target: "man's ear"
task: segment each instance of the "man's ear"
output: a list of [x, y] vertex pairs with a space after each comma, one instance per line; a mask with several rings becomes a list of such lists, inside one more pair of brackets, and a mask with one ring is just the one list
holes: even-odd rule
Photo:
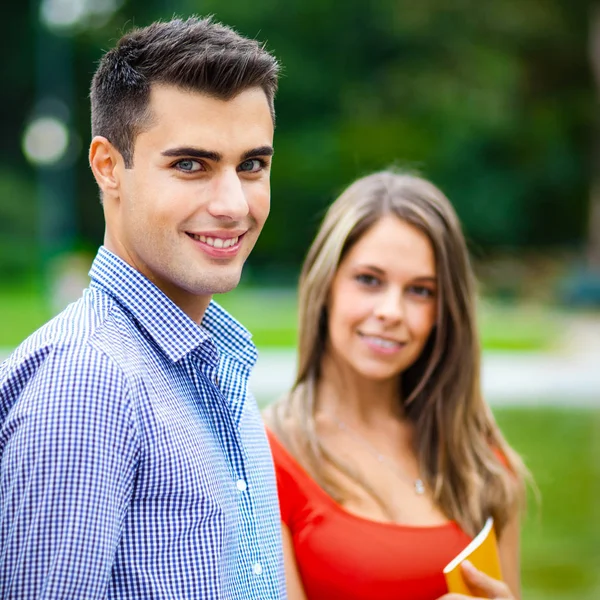
[[103, 136], [95, 136], [91, 142], [89, 152], [89, 160], [90, 166], [104, 199], [111, 197], [117, 198], [119, 195], [122, 171], [125, 167], [124, 162], [121, 155], [115, 147]]

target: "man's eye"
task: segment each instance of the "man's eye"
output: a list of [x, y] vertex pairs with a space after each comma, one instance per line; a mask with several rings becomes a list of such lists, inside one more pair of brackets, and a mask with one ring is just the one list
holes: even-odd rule
[[199, 162], [194, 160], [188, 159], [177, 161], [176, 166], [179, 170], [186, 172], [195, 172], [200, 170], [201, 166]]
[[372, 275], [368, 274], [361, 274], [356, 276], [356, 280], [360, 283], [364, 285], [369, 287], [373, 287], [377, 286], [380, 282], [378, 278]]
[[257, 159], [250, 159], [240, 163], [239, 170], [243, 172], [247, 172], [251, 173], [260, 171], [265, 165], [264, 161]]

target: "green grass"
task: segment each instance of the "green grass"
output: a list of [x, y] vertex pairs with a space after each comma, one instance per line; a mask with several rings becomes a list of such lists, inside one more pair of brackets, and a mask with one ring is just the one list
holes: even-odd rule
[[557, 344], [559, 333], [559, 315], [539, 306], [530, 306], [515, 304], [500, 304], [488, 300], [480, 303], [478, 315], [482, 344], [485, 349], [499, 351], [541, 351], [550, 349]]
[[533, 475], [541, 493], [541, 502], [539, 506], [531, 498], [522, 534], [523, 600], [598, 600], [600, 594], [600, 410], [535, 408], [531, 409], [509, 408], [496, 408], [495, 413], [502, 430], [515, 449], [521, 453]]
[[229, 311], [252, 332], [254, 342], [259, 348], [282, 347], [292, 347], [296, 345], [297, 333], [297, 314], [296, 293], [294, 289], [278, 289], [266, 291], [239, 289], [227, 294], [215, 296], [215, 300]]
[[[504, 351], [541, 351], [549, 349], [556, 344], [559, 328], [556, 316], [548, 310], [537, 307], [525, 307], [517, 305], [504, 305], [488, 302], [482, 302], [479, 309], [479, 321], [482, 343], [485, 350]], [[295, 290], [276, 290], [272, 291], [238, 289], [228, 294], [216, 296], [216, 300], [226, 308], [253, 333], [255, 344], [260, 347], [286, 347], [295, 346], [296, 338], [296, 314], [297, 310]]]
[[0, 290], [0, 312], [2, 325], [0, 329], [0, 348], [13, 348], [52, 316], [40, 290], [33, 287], [27, 288], [21, 288], [14, 290]]
[[[225, 307], [252, 332], [257, 346], [265, 348], [274, 347], [293, 347], [296, 343], [296, 293], [294, 289], [256, 290], [241, 288], [228, 294], [215, 296], [215, 299]], [[481, 304], [479, 315], [482, 343], [486, 350], [538, 351], [550, 348], [556, 343], [558, 327], [556, 318], [547, 310], [518, 306], [505, 306], [486, 302]], [[39, 289], [32, 288], [13, 290], [0, 290], [0, 308], [3, 325], [0, 329], [0, 348], [15, 346], [49, 318], [50, 312]]]

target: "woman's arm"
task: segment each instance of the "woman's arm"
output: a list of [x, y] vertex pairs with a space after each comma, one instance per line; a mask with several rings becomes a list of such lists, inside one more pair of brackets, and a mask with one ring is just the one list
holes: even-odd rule
[[521, 522], [519, 513], [516, 509], [508, 522], [502, 531], [498, 541], [498, 545], [502, 572], [504, 581], [507, 583], [515, 599], [519, 600], [521, 596], [520, 567], [520, 528]]
[[307, 600], [303, 587], [296, 561], [291, 532], [286, 525], [282, 522], [282, 534], [285, 572], [288, 600]]

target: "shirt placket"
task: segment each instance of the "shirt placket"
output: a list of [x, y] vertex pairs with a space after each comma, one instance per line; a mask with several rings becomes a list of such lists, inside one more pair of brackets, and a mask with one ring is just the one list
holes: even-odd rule
[[[240, 433], [235, 421], [231, 405], [228, 399], [220, 388], [218, 374], [218, 362], [203, 360], [198, 361], [199, 376], [203, 379], [205, 384], [211, 387], [215, 401], [207, 403], [212, 418], [229, 463], [231, 476], [238, 494], [238, 510], [243, 514], [244, 534], [249, 542], [248, 546], [251, 550], [250, 564], [245, 566], [249, 571], [249, 581], [263, 578], [264, 562], [261, 557], [261, 552], [257, 543], [256, 516], [252, 490], [250, 489], [247, 468], [249, 461]], [[257, 581], [258, 588], [263, 586]], [[198, 393], [203, 394], [201, 388]]]

